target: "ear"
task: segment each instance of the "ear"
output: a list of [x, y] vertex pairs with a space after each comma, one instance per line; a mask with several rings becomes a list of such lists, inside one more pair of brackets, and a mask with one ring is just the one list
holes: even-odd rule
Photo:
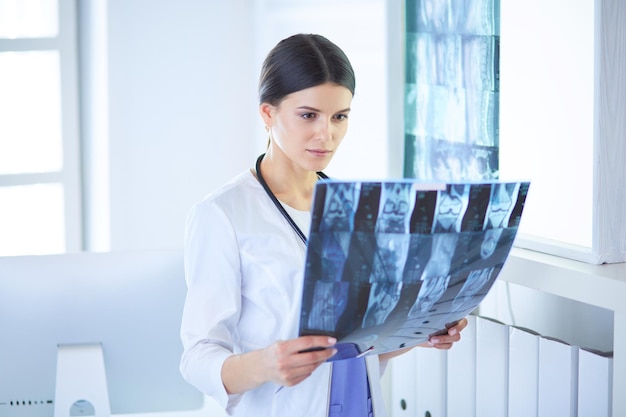
[[265, 126], [270, 127], [272, 126], [272, 121], [275, 107], [268, 103], [262, 103], [259, 107], [259, 112], [261, 116], [265, 125]]

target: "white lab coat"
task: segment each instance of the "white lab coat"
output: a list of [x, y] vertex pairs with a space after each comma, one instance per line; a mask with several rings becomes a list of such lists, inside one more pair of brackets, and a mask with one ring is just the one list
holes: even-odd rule
[[[272, 383], [267, 383], [255, 389], [239, 395], [228, 395], [222, 384], [221, 371], [224, 360], [230, 355], [263, 348], [278, 340], [297, 338], [299, 322], [305, 255], [305, 246], [271, 201], [250, 171], [245, 171], [193, 207], [187, 220], [185, 242], [185, 271], [188, 289], [182, 320], [181, 334], [184, 350], [180, 367], [183, 377], [201, 391], [217, 400], [229, 414], [237, 416], [303, 416], [320, 417], [328, 415], [331, 364], [323, 364], [306, 380], [295, 386], [282, 388]], [[375, 416], [384, 416], [384, 409], [380, 386], [380, 368], [377, 355], [366, 359]], [[309, 213], [300, 212], [295, 220], [303, 226], [308, 226]]]

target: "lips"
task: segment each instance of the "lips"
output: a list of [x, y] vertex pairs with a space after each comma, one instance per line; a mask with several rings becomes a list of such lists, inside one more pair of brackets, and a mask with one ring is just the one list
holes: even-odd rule
[[332, 151], [329, 150], [317, 149], [310, 149], [307, 151], [315, 156], [322, 157], [328, 156]]

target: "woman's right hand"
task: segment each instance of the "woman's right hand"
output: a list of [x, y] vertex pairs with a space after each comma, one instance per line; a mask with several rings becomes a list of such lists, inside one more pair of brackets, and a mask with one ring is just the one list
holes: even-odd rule
[[241, 393], [247, 391], [268, 382], [272, 382], [282, 386], [292, 386], [299, 383], [311, 375], [315, 369], [325, 362], [336, 353], [335, 345], [336, 339], [326, 336], [303, 336], [285, 341], [278, 341], [263, 349], [229, 357], [224, 363], [222, 370], [222, 379], [228, 394]]
[[303, 336], [298, 338], [285, 341], [279, 341], [274, 343], [263, 350], [263, 357], [267, 370], [267, 375], [270, 381], [283, 386], [292, 386], [297, 384], [305, 379], [312, 374], [315, 369], [336, 353], [336, 349], [332, 348], [336, 343], [336, 339], [325, 336]]

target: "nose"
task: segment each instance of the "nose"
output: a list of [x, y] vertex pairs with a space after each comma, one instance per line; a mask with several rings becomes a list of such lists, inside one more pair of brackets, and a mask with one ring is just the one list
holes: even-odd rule
[[320, 118], [317, 125], [316, 134], [321, 141], [329, 141], [333, 139], [334, 133], [335, 128], [331, 120], [324, 118]]

